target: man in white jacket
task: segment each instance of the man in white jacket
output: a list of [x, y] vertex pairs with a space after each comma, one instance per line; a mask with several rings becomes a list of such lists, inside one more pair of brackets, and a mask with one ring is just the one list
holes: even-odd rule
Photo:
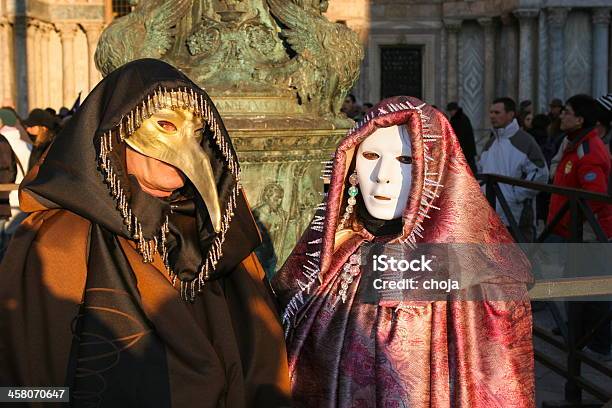
[[[516, 119], [516, 103], [510, 98], [505, 97], [494, 100], [490, 110], [490, 118], [493, 129], [490, 140], [485, 145], [478, 164], [479, 174], [496, 174], [531, 181], [544, 183], [548, 182], [549, 173], [543, 153], [534, 138], [526, 132], [521, 130]], [[505, 184], [500, 184], [501, 190], [524, 237], [527, 242], [534, 241], [536, 228], [535, 211], [535, 198], [537, 191]], [[496, 210], [505, 224], [509, 227], [510, 223], [497, 199]]]

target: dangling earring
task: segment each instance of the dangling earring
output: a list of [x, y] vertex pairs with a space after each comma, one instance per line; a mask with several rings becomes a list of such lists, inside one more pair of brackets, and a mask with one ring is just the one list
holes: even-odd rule
[[359, 193], [359, 189], [357, 188], [358, 180], [356, 170], [349, 178], [349, 182], [351, 185], [348, 190], [348, 203], [346, 207], [345, 212], [338, 226], [338, 230], [342, 230], [347, 222], [350, 216], [354, 209], [356, 202], [356, 197]]

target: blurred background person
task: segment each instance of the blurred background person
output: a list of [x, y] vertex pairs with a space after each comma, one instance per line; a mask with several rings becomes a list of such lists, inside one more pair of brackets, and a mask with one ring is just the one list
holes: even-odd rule
[[519, 124], [521, 128], [522, 129], [528, 132], [529, 132], [532, 127], [533, 115], [530, 111], [524, 111], [519, 115], [518, 120]]
[[352, 94], [348, 94], [345, 99], [343, 104], [341, 110], [345, 115], [351, 119], [357, 121], [361, 120], [362, 116], [362, 107], [358, 104], [357, 104], [355, 96]]
[[[600, 137], [609, 150], [612, 159], [612, 94], [608, 94], [598, 98], [597, 101], [599, 105], [599, 111], [596, 125], [596, 129]], [[608, 182], [608, 195], [612, 196], [612, 170]]]
[[[545, 159], [547, 166], [550, 166], [551, 159], [556, 154], [554, 143], [552, 143], [548, 134], [548, 128], [551, 122], [547, 114], [538, 114], [533, 117], [530, 128], [526, 129], [533, 137], [540, 148]], [[546, 223], [550, 198], [550, 194], [546, 192], [539, 192], [536, 197], [536, 221], [537, 225], [543, 227]]]
[[362, 117], [366, 117], [364, 116], [373, 108], [373, 104], [369, 102], [366, 102], [362, 104]]
[[520, 102], [519, 107], [519, 112], [526, 112], [533, 113], [533, 104], [531, 100], [524, 100]]
[[31, 141], [30, 137], [24, 127], [21, 118], [15, 110], [14, 108], [7, 106], [3, 107], [2, 106], [2, 110], [7, 110], [11, 112], [12, 113], [11, 118], [15, 117], [14, 118], [14, 126], [11, 126], [18, 130], [20, 134], [21, 139], [27, 142], [27, 143], [31, 143]]
[[[0, 184], [9, 184], [14, 183], [17, 175], [17, 164], [15, 155], [8, 140], [0, 133]], [[4, 233], [6, 223], [8, 222], [11, 217], [11, 207], [9, 199], [10, 191], [2, 191], [0, 194], [0, 259], [2, 258], [8, 244], [8, 240]], [[3, 120], [0, 116], [0, 131], [3, 126]]]
[[[3, 144], [0, 155], [0, 165], [3, 174], [0, 177], [0, 183], [5, 184], [15, 183], [18, 184], [22, 181], [26, 174], [28, 169], [27, 167], [31, 152], [32, 145], [29, 139], [24, 140], [24, 137], [17, 127], [20, 124], [18, 118], [13, 109], [2, 108], [0, 111], [0, 133]], [[2, 193], [0, 196], [3, 200], [5, 205], [2, 212], [2, 219], [0, 223], [0, 260], [4, 252], [12, 235], [22, 220], [26, 216], [19, 210], [18, 190], [13, 190], [6, 194]]]
[[[528, 133], [520, 129], [516, 116], [516, 103], [510, 97], [504, 97], [493, 100], [490, 110], [490, 120], [493, 128], [491, 138], [485, 145], [478, 164], [479, 171], [484, 174], [495, 174], [530, 181], [544, 183], [548, 181], [549, 174], [547, 165], [541, 150], [533, 137]], [[526, 242], [533, 242], [536, 233], [535, 198], [537, 191], [530, 189], [500, 184], [500, 188], [516, 222]], [[496, 210], [507, 228], [511, 224], [498, 199]]]
[[470, 119], [463, 111], [457, 102], [451, 102], [447, 104], [446, 109], [450, 119], [450, 123], [459, 141], [460, 145], [468, 163], [474, 174], [477, 172], [476, 163], [476, 157], [477, 153], [473, 129]]
[[608, 94], [598, 98], [597, 101], [599, 105], [599, 111], [596, 126], [598, 133], [604, 144], [608, 146], [608, 150], [612, 153], [612, 147], [610, 143], [612, 136], [612, 130], [611, 132], [612, 124], [612, 94]]
[[[517, 119], [521, 128], [525, 130], [530, 127], [530, 123], [527, 127], [525, 124], [525, 120], [529, 114], [533, 114], [533, 105], [531, 100], [524, 100], [520, 102], [519, 107], [517, 114]], [[534, 118], [532, 115], [530, 119]]]
[[[604, 144], [596, 127], [599, 109], [597, 102], [591, 96], [579, 94], [568, 99], [560, 116], [560, 128], [566, 135], [557, 156], [553, 161], [559, 160], [554, 175], [553, 184], [560, 187], [580, 189], [607, 195], [612, 166], [609, 149]], [[579, 331], [576, 335], [580, 338], [590, 331], [609, 310], [611, 302], [595, 301], [587, 302], [568, 302], [568, 307], [579, 308], [578, 314], [583, 317]], [[596, 331], [590, 342], [586, 345], [586, 350], [605, 360], [612, 360], [611, 349], [612, 338], [610, 320]], [[612, 205], [603, 202], [589, 201], [588, 204], [608, 240], [612, 238]], [[570, 226], [571, 216], [568, 211], [553, 230], [552, 240], [565, 243], [572, 238]], [[568, 200], [566, 196], [551, 194], [548, 220], [549, 224]], [[589, 259], [582, 262], [576, 260], [577, 264], [590, 269], [586, 272], [590, 275], [609, 274], [609, 265], [605, 267], [608, 271], [599, 271], [595, 259]], [[593, 242], [598, 241], [589, 223], [584, 223], [583, 238], [584, 242]], [[574, 274], [570, 271], [570, 278]]]
[[548, 130], [549, 135], [551, 140], [557, 146], [556, 153], [564, 137], [563, 133], [560, 128], [560, 116], [564, 105], [561, 99], [556, 98], [552, 99], [549, 105], [549, 109], [548, 116], [550, 120], [550, 124]]
[[39, 109], [33, 109], [30, 113], [27, 119], [23, 121], [27, 131], [33, 139], [33, 149], [28, 164], [28, 170], [32, 168], [39, 160], [47, 149], [51, 144], [55, 136], [55, 130], [57, 123], [55, 117], [45, 110]]

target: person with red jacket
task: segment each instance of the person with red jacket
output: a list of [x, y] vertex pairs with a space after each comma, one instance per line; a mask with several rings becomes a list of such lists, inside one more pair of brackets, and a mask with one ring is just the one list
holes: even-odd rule
[[[607, 194], [611, 170], [611, 158], [608, 150], [595, 127], [598, 115], [597, 101], [587, 95], [576, 95], [568, 99], [560, 117], [561, 129], [566, 136], [551, 166], [551, 174], [554, 174], [553, 184], [560, 187], [575, 188], [603, 194]], [[568, 315], [581, 316], [576, 338], [580, 339], [593, 328], [610, 309], [610, 301], [592, 301], [582, 302], [574, 301], [566, 303]], [[585, 347], [585, 351], [604, 361], [612, 361], [611, 347], [612, 339], [609, 322], [596, 329], [594, 336]], [[587, 201], [590, 207], [608, 239], [612, 238], [612, 205], [598, 201]], [[567, 242], [571, 237], [570, 229], [571, 217], [569, 211], [553, 230], [553, 235], [548, 242]], [[548, 223], [552, 220], [567, 201], [567, 196], [552, 194], [549, 208]], [[588, 275], [610, 274], [605, 269], [600, 271], [594, 258], [584, 262], [576, 260], [575, 264], [589, 266], [582, 272]], [[596, 240], [587, 236], [588, 226], [584, 238], [585, 242]]]
[[[561, 129], [566, 135], [557, 156], [553, 161], [553, 167], [556, 160], [556, 171], [551, 165], [551, 173], [554, 174], [553, 182], [555, 186], [581, 189], [603, 194], [607, 194], [611, 167], [611, 160], [607, 148], [599, 136], [595, 128], [597, 117], [597, 108], [596, 101], [588, 95], [575, 95], [568, 100], [561, 114]], [[589, 205], [607, 237], [612, 239], [612, 205], [595, 201], [589, 201]], [[554, 217], [567, 201], [567, 197], [553, 193], [550, 204], [548, 219], [549, 224]], [[570, 239], [570, 216], [569, 211], [554, 229], [554, 233], [566, 239]]]

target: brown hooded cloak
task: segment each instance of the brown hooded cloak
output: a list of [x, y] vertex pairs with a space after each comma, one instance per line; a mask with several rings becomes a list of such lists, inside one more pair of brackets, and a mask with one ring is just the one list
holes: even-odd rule
[[[146, 406], [153, 407], [208, 407], [289, 406], [286, 352], [281, 330], [260, 263], [251, 252], [261, 240], [239, 184], [238, 160], [219, 115], [208, 96], [180, 72], [159, 60], [141, 60], [130, 63], [110, 74], [92, 92], [52, 146], [40, 167], [35, 169], [21, 189], [22, 210], [32, 212], [16, 234], [0, 269], [0, 386], [69, 386], [73, 405], [93, 407]], [[146, 195], [125, 169], [125, 139], [169, 99], [173, 106], [189, 109], [203, 119], [204, 135], [201, 145], [211, 161], [221, 205], [223, 224], [219, 233], [213, 228], [204, 203], [190, 181], [167, 201]]]

